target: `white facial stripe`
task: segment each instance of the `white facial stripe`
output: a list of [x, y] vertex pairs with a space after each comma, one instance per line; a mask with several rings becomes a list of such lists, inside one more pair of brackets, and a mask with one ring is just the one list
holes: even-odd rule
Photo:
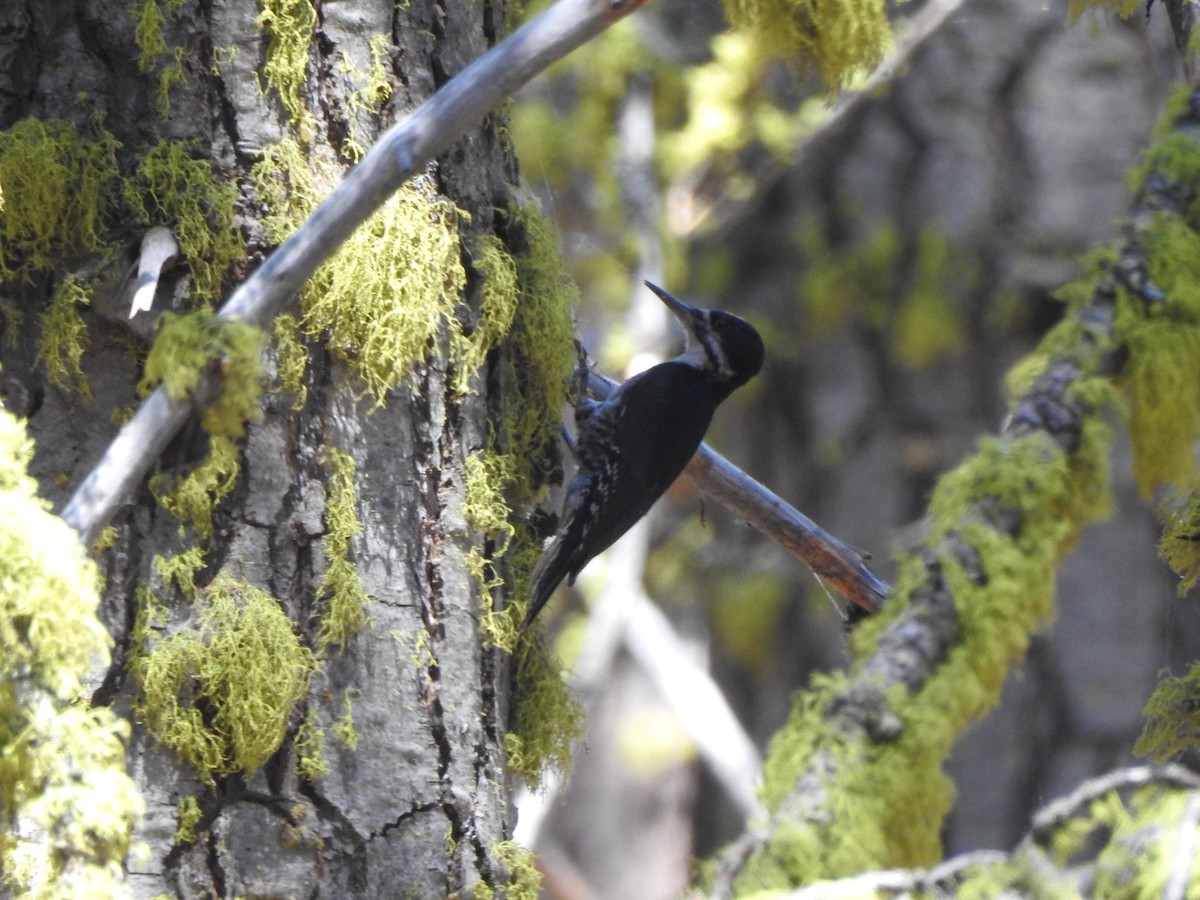
[[711, 328], [711, 311], [705, 310], [702, 315], [705, 328], [699, 338], [686, 328], [686, 344], [685, 351], [677, 360], [699, 370], [715, 371], [721, 379], [732, 377], [733, 373], [718, 337]]

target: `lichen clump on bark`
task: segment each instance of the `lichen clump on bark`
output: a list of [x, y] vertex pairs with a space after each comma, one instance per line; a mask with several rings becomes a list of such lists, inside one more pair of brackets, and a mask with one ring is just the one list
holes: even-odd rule
[[0, 520], [0, 745], [4, 748], [0, 769], [0, 844], [5, 882], [15, 891], [50, 896], [117, 896], [122, 891], [123, 865], [133, 827], [142, 810], [141, 799], [124, 769], [128, 725], [107, 709], [88, 706], [85, 679], [109, 661], [109, 636], [95, 614], [98, 601], [95, 569], [68, 526], [49, 512], [48, 504], [36, 497], [36, 483], [25, 473], [33, 450], [20, 422], [0, 410], [0, 501], [6, 513]]
[[362, 531], [356, 508], [357, 501], [354, 481], [356, 469], [353, 459], [343, 451], [331, 447], [326, 453], [326, 463], [329, 473], [325, 511], [325, 535], [324, 548], [326, 567], [314, 596], [322, 607], [317, 637], [318, 652], [324, 653], [330, 647], [343, 645], [361, 630], [367, 619], [366, 610], [370, 600], [356, 568], [349, 555], [351, 539]]
[[248, 778], [282, 746], [292, 708], [304, 697], [316, 663], [311, 651], [304, 647], [277, 600], [265, 591], [221, 574], [196, 597], [195, 621], [181, 630], [158, 637], [154, 626], [139, 628], [140, 647], [129, 667], [141, 690], [135, 709], [151, 734], [193, 767], [204, 782], [212, 785], [220, 776], [241, 770]]

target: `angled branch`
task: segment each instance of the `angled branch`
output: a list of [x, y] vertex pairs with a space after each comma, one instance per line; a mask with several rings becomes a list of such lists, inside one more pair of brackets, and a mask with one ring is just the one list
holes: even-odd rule
[[[397, 189], [536, 74], [650, 0], [561, 0], [472, 63], [405, 119], [389, 130], [300, 228], [234, 293], [219, 313], [263, 328], [296, 299], [298, 291], [313, 273]], [[194, 396], [172, 400], [161, 385], [145, 400], [68, 502], [61, 515], [90, 545], [132, 489], [141, 482], [169, 442], [194, 412], [216, 396], [220, 388], [215, 370], [208, 373]]]

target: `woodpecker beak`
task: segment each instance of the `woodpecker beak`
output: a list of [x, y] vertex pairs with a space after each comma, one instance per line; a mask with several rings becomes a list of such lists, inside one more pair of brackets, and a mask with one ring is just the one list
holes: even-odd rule
[[697, 335], [697, 326], [704, 327], [704, 312], [685, 303], [651, 282], [645, 281], [645, 285], [658, 296], [680, 323], [689, 337]]

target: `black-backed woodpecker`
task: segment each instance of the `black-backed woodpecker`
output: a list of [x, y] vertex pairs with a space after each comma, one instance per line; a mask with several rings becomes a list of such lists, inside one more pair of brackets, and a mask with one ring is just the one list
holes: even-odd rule
[[745, 320], [718, 310], [699, 310], [679, 300], [654, 284], [645, 282], [684, 327], [686, 346], [682, 354], [630, 378], [603, 401], [589, 400], [583, 390], [577, 405], [575, 452], [579, 469], [569, 484], [557, 535], [545, 550], [534, 571], [526, 624], [536, 616], [565, 577], [569, 585], [592, 558], [607, 548], [637, 522], [676, 479], [701, 444], [717, 405], [761, 370], [765, 351], [758, 332]]

